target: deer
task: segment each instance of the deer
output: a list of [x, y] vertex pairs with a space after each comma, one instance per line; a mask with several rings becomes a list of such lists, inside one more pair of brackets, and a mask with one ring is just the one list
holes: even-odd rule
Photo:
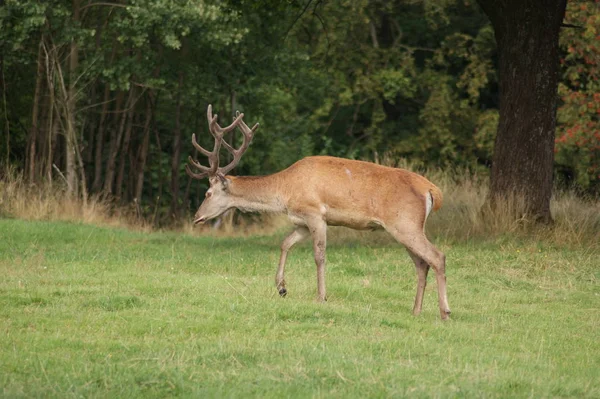
[[[295, 228], [283, 241], [275, 281], [279, 296], [284, 297], [288, 294], [284, 274], [288, 253], [293, 246], [310, 236], [316, 265], [318, 301], [327, 301], [325, 278], [327, 226], [343, 226], [358, 230], [384, 229], [406, 248], [415, 266], [417, 277], [417, 287], [413, 310], [415, 316], [421, 313], [428, 272], [431, 267], [435, 271], [440, 315], [442, 320], [448, 319], [451, 312], [448, 304], [445, 271], [446, 256], [425, 237], [425, 224], [430, 213], [441, 209], [443, 198], [441, 190], [424, 177], [408, 170], [384, 166], [370, 162], [326, 156], [309, 156], [274, 174], [263, 176], [233, 176], [227, 174], [237, 165], [249, 146], [259, 126], [258, 122], [251, 129], [243, 120], [244, 114], [238, 111], [230, 126], [222, 127], [217, 122], [218, 115], [212, 113], [212, 106], [208, 104], [207, 115], [209, 130], [214, 139], [214, 147], [210, 152], [197, 143], [196, 134], [192, 134], [192, 144], [199, 153], [207, 157], [209, 166], [202, 165], [190, 156], [185, 170], [192, 179], [203, 179], [208, 177], [209, 187], [202, 202], [193, 219], [193, 225], [202, 224], [233, 208], [246, 212], [285, 213]], [[237, 128], [242, 132], [243, 142], [238, 148], [234, 148], [224, 140], [224, 135]], [[222, 146], [232, 155], [232, 161], [225, 166], [218, 165]]]

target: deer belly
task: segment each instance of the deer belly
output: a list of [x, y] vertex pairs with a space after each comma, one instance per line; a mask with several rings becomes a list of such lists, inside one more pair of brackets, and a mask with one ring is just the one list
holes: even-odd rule
[[328, 225], [333, 226], [342, 226], [358, 230], [372, 230], [381, 228], [381, 223], [377, 220], [362, 213], [352, 210], [338, 209], [327, 207], [324, 217]]

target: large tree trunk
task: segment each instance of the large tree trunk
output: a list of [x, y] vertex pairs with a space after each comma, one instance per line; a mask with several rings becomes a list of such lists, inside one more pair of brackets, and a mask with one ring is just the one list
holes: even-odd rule
[[516, 211], [542, 223], [551, 223], [550, 200], [552, 192], [554, 145], [556, 119], [557, 87], [559, 75], [558, 38], [567, 0], [477, 0], [490, 19], [495, 31], [499, 57], [500, 114], [493, 158], [489, 202], [493, 207], [500, 201], [523, 200], [523, 206]]

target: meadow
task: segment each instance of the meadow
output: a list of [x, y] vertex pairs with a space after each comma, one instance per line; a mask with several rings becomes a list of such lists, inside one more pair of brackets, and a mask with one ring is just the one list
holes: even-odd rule
[[[253, 235], [192, 235], [181, 232], [144, 231], [70, 221], [25, 220], [9, 217], [0, 218], [0, 395], [4, 397], [324, 397], [578, 397], [600, 397], [600, 249], [595, 241], [563, 240], [554, 233], [542, 237], [525, 234], [466, 235], [458, 238], [446, 233], [445, 215], [433, 216], [432, 239], [446, 253], [451, 321], [441, 322], [438, 314], [435, 277], [430, 273], [422, 315], [415, 317], [411, 313], [416, 285], [415, 268], [403, 248], [381, 234], [357, 235], [334, 229], [329, 240], [327, 273], [328, 303], [316, 303], [316, 273], [309, 244], [295, 246], [289, 257], [286, 277], [289, 294], [280, 299], [274, 286], [274, 275], [284, 228]], [[461, 206], [447, 203], [454, 212]]]

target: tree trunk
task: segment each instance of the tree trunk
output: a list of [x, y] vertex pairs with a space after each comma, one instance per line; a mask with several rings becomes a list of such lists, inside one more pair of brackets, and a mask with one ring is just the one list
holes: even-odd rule
[[[60, 124], [61, 116], [57, 105], [56, 96], [51, 95], [51, 107], [49, 111], [50, 115], [48, 122], [48, 127], [49, 127], [47, 136], [48, 140], [48, 150], [49, 154], [47, 160], [46, 171], [51, 188], [53, 183], [52, 179], [52, 175], [54, 171], [55, 162], [60, 164], [61, 158], [61, 147], [60, 142], [61, 128]], [[65, 178], [61, 171], [60, 177]]]
[[[103, 135], [100, 131], [101, 121], [104, 115], [102, 113], [99, 118], [91, 117], [92, 121], [89, 128], [87, 144], [85, 148], [85, 160], [86, 164], [90, 164], [94, 161], [94, 167], [96, 166], [95, 160], [97, 151], [94, 149], [99, 146], [95, 139], [101, 139], [102, 141]], [[95, 40], [95, 48], [98, 53], [101, 51], [103, 26], [104, 21], [101, 13], [98, 13], [96, 17]], [[92, 89], [90, 105], [95, 107], [97, 97], [101, 89], [102, 85], [100, 80], [96, 79], [92, 86]], [[89, 182], [89, 186], [92, 190], [93, 193], [99, 185], [96, 182], [96, 170], [94, 169], [94, 176], [93, 181]], [[108, 100], [108, 96], [106, 88], [105, 89], [101, 104]], [[85, 10], [82, 18], [85, 19]]]
[[[138, 153], [137, 174], [135, 184], [134, 200], [136, 204], [139, 214], [141, 214], [141, 204], [144, 179], [144, 175], [148, 152], [151, 128], [151, 124], [153, 117], [153, 105], [156, 110], [158, 99], [155, 100], [155, 94], [153, 90], [149, 90], [146, 99], [146, 119], [144, 125], [143, 138], [142, 145]], [[160, 74], [160, 65], [156, 65], [152, 74], [153, 78], [157, 78]], [[158, 52], [159, 59], [161, 59], [163, 54], [164, 48], [159, 45]], [[152, 104], [154, 100], [156, 103]]]
[[[121, 156], [119, 162], [119, 168], [117, 173], [117, 177], [115, 185], [115, 195], [118, 199], [122, 199], [122, 184], [124, 175], [126, 159], [128, 154], [130, 144], [133, 122], [135, 116], [134, 112], [136, 103], [134, 100], [127, 111], [127, 125], [125, 129], [125, 136], [123, 140], [123, 145], [121, 151]], [[135, 98], [135, 87], [132, 87], [132, 98]]]
[[46, 82], [48, 90], [48, 98], [46, 110], [46, 135], [45, 135], [43, 148], [47, 153], [45, 167], [42, 173], [41, 168], [40, 169], [40, 173], [47, 176], [51, 187], [53, 182], [52, 178], [53, 174], [54, 154], [55, 154], [58, 141], [58, 125], [59, 117], [56, 104], [56, 99], [55, 90], [53, 82], [54, 77], [53, 76], [54, 72], [50, 68], [50, 62], [48, 54], [45, 52], [45, 57], [47, 72], [47, 78]]
[[[111, 130], [111, 133], [109, 147], [109, 153], [107, 161], [104, 185], [104, 195], [112, 195], [113, 191], [113, 182], [114, 178], [117, 153], [119, 151], [121, 138], [125, 124], [125, 121], [127, 114], [124, 110], [121, 110], [121, 106], [123, 98], [123, 93], [121, 90], [117, 95], [115, 110], [114, 126]], [[130, 105], [131, 94], [125, 105], [126, 110]]]
[[[105, 88], [99, 125], [96, 137], [96, 143], [94, 161], [94, 180], [92, 186], [92, 192], [99, 193], [102, 189], [102, 165], [103, 155], [104, 139], [106, 122], [108, 118], [108, 114], [110, 93], [110, 83], [105, 82]], [[110, 65], [112, 65], [119, 48], [118, 41], [114, 40], [110, 60]], [[97, 45], [99, 46], [98, 42], [99, 40], [97, 37]], [[99, 31], [96, 32], [99, 38]]]
[[[186, 174], [187, 178], [187, 182], [186, 187], [183, 198], [183, 208], [187, 217], [190, 209], [190, 205], [192, 202], [190, 198], [191, 186], [193, 179]], [[200, 115], [196, 112], [194, 115], [194, 119], [193, 126], [196, 131], [200, 131], [201, 127], [200, 126]], [[198, 151], [194, 148], [193, 159], [197, 159], [198, 155]], [[201, 103], [199, 97], [196, 104], [195, 109], [199, 109]]]
[[33, 101], [32, 120], [30, 131], [28, 137], [27, 149], [25, 166], [26, 174], [30, 182], [33, 182], [35, 178], [35, 171], [37, 155], [36, 143], [39, 133], [39, 125], [40, 101], [45, 68], [43, 46], [42, 39], [38, 46], [37, 66], [36, 75], [36, 81]]
[[[66, 175], [69, 193], [73, 195], [78, 195], [79, 191], [76, 161], [76, 154], [78, 142], [77, 137], [75, 117], [76, 105], [76, 91], [75, 87], [76, 77], [75, 73], [78, 67], [78, 44], [72, 39], [69, 58], [69, 80], [68, 95], [66, 101], [67, 111], [65, 116], [67, 128], [66, 135]], [[77, 24], [79, 20], [79, 0], [72, 0], [72, 6], [73, 12], [72, 19]]]
[[96, 193], [100, 191], [102, 186], [102, 159], [104, 139], [105, 123], [108, 111], [109, 99], [110, 91], [109, 84], [105, 84], [105, 86], [99, 123], [96, 133], [94, 153], [94, 179], [92, 185], [92, 192]]
[[7, 170], [10, 163], [10, 126], [7, 108], [6, 89], [6, 83], [4, 71], [5, 70], [4, 57], [3, 55], [0, 55], [0, 66], [2, 85], [3, 109], [4, 120], [6, 133], [6, 164]]
[[175, 115], [175, 126], [173, 142], [173, 151], [171, 167], [171, 183], [170, 187], [171, 193], [171, 208], [170, 212], [172, 217], [176, 220], [179, 219], [179, 173], [181, 161], [181, 94], [183, 87], [184, 76], [183, 72], [179, 72], [179, 77], [177, 99]]
[[559, 76], [558, 37], [566, 6], [566, 0], [477, 0], [490, 19], [494, 28], [498, 48], [499, 60], [500, 116], [494, 151], [489, 198], [489, 203], [493, 208], [500, 201], [523, 200], [523, 204], [517, 212], [541, 223], [551, 223], [550, 202], [552, 192], [554, 145], [556, 119], [557, 89]]
[[[87, 138], [82, 143], [82, 155], [84, 163], [87, 165], [91, 164], [93, 158], [96, 133], [96, 129], [98, 128], [98, 119], [91, 113], [85, 113], [85, 118], [82, 127], [82, 132], [87, 132]], [[91, 89], [90, 98], [86, 106], [93, 106], [97, 102], [98, 96], [98, 86], [97, 82], [94, 82]], [[92, 181], [87, 184], [91, 187]]]
[[147, 98], [146, 117], [144, 128], [143, 139], [138, 158], [136, 188], [134, 198], [139, 209], [141, 209], [141, 201], [144, 179], [144, 172], [147, 158], [152, 118], [152, 92], [150, 91]]

